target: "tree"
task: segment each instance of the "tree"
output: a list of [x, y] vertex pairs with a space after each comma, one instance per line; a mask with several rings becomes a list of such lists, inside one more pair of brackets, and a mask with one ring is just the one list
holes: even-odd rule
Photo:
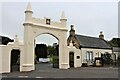
[[109, 64], [110, 65], [113, 61], [110, 54], [108, 53], [104, 53], [106, 54], [103, 54], [102, 58], [103, 60], [104, 65], [105, 64]]
[[47, 48], [46, 44], [36, 44], [35, 51], [35, 55], [37, 56], [37, 60], [39, 60], [39, 58], [47, 58], [48, 52], [47, 53]]
[[120, 38], [114, 38], [111, 40], [107, 42], [113, 47], [120, 47]]
[[48, 55], [55, 55], [56, 53], [56, 49], [52, 46], [48, 45], [47, 49], [48, 51]]

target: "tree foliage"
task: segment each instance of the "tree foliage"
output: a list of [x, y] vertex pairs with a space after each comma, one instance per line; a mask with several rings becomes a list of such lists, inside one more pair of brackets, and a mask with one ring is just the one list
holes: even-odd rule
[[113, 61], [110, 54], [108, 53], [106, 53], [102, 55], [103, 63], [106, 64], [111, 64]]
[[120, 47], [120, 38], [114, 38], [111, 40], [107, 42], [113, 47]]
[[36, 44], [35, 51], [35, 55], [37, 56], [37, 60], [39, 60], [39, 58], [47, 58], [48, 52], [47, 53], [47, 48], [46, 44]]
[[52, 46], [48, 45], [47, 49], [48, 51], [48, 55], [55, 55], [56, 53], [56, 48], [55, 48]]

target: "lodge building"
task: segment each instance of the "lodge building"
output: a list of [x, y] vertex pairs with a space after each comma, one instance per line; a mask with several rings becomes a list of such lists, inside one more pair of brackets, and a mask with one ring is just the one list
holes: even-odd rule
[[110, 46], [106, 40], [104, 40], [104, 36], [102, 32], [101, 31], [99, 37], [94, 37], [82, 35], [76, 34], [75, 33], [74, 25], [71, 25], [71, 30], [69, 32], [69, 36], [67, 40], [67, 44], [69, 47], [69, 45], [72, 40], [73, 46], [74, 46], [78, 49], [82, 50], [81, 51], [82, 57], [81, 55], [82, 61], [82, 63], [87, 63], [89, 65], [93, 65], [95, 61], [95, 58], [100, 58], [103, 56], [101, 55], [107, 53], [112, 54], [112, 47], [110, 47]]

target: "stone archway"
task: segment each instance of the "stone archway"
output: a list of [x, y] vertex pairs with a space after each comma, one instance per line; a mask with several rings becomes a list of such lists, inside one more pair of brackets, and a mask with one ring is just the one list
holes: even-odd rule
[[35, 70], [34, 59], [34, 40], [36, 36], [43, 34], [49, 34], [55, 37], [59, 42], [59, 68], [62, 69], [67, 69], [69, 67], [69, 63], [68, 58], [69, 58], [67, 54], [68, 50], [67, 52], [67, 32], [66, 23], [67, 19], [65, 17], [63, 12], [60, 20], [60, 22], [57, 22], [51, 21], [51, 19], [46, 18], [42, 19], [36, 18], [32, 16], [33, 13], [31, 7], [30, 3], [29, 3], [25, 12], [25, 21], [23, 25], [24, 25], [24, 54], [22, 54], [23, 56], [23, 61], [22, 61], [23, 63], [22, 64], [21, 71], [28, 71]]

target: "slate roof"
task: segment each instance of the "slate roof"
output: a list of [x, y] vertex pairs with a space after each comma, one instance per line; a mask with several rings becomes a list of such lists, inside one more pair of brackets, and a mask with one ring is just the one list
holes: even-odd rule
[[107, 43], [106, 41], [99, 38], [86, 36], [80, 35], [75, 34], [75, 37], [78, 41], [80, 45], [80, 49], [81, 47], [88, 48], [93, 48], [106, 49], [111, 49], [111, 48]]
[[0, 36], [0, 45], [6, 45], [10, 42], [13, 42], [14, 40], [4, 36]]

